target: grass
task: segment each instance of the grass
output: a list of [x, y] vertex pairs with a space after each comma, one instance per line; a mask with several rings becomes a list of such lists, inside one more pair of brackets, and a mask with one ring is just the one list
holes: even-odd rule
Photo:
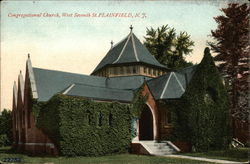
[[192, 156], [199, 157], [204, 157], [214, 159], [218, 159], [234, 161], [243, 162], [249, 161], [249, 153], [250, 149], [248, 148], [235, 148], [226, 150], [211, 151], [199, 153], [183, 153], [182, 155]]
[[194, 160], [181, 159], [164, 157], [149, 156], [141, 155], [124, 154], [116, 155], [112, 155], [97, 157], [44, 157], [32, 157], [24, 154], [20, 154], [14, 153], [10, 151], [10, 147], [6, 147], [4, 148], [0, 148], [0, 160], [2, 160], [5, 158], [21, 158], [23, 164], [24, 163], [31, 163], [42, 164], [46, 163], [63, 164], [88, 164], [92, 163], [97, 164], [128, 164], [164, 164], [169, 163], [173, 164], [177, 163], [190, 164], [196, 163], [197, 164], [204, 163], [208, 163], [209, 162], [205, 162]]

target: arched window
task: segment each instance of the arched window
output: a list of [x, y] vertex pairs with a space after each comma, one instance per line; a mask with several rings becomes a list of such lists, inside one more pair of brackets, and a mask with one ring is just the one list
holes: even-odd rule
[[28, 124], [28, 128], [31, 128], [31, 113], [30, 115], [31, 111], [32, 110], [28, 109], [27, 118]]
[[15, 120], [16, 122], [16, 129], [18, 129], [18, 114], [17, 112]]
[[103, 71], [103, 75], [105, 78], [106, 74], [106, 69], [104, 69]]
[[151, 68], [148, 68], [148, 73], [150, 76], [151, 72]]
[[109, 68], [109, 74], [113, 74], [113, 68]]
[[109, 126], [113, 126], [113, 116], [111, 112], [109, 115]]
[[137, 73], [136, 66], [134, 66], [132, 67], [133, 71], [133, 74], [136, 74]]
[[124, 74], [123, 69], [123, 67], [120, 67], [120, 74]]
[[117, 75], [118, 74], [117, 67], [115, 67], [114, 70], [114, 75]]
[[86, 115], [85, 113], [84, 124], [86, 125], [90, 125], [91, 123], [91, 115], [89, 111], [87, 109]]
[[102, 113], [99, 113], [98, 122], [98, 126], [102, 126], [102, 123], [103, 117]]
[[157, 70], [153, 69], [153, 75], [156, 76], [156, 71]]
[[167, 110], [169, 111], [166, 111], [166, 125], [172, 124], [171, 123], [171, 111]]
[[130, 74], [131, 73], [130, 68], [128, 65], [127, 70], [127, 74]]
[[25, 125], [25, 111], [23, 111], [22, 118], [23, 122], [22, 120], [23, 125]]

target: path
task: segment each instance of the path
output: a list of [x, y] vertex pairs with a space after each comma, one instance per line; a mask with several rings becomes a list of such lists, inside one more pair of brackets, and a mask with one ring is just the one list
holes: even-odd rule
[[229, 164], [247, 164], [250, 162], [241, 162], [231, 161], [225, 160], [213, 159], [201, 157], [183, 156], [185, 155], [165, 155], [165, 157], [170, 157], [177, 158], [188, 159], [195, 160], [204, 161], [216, 163]]

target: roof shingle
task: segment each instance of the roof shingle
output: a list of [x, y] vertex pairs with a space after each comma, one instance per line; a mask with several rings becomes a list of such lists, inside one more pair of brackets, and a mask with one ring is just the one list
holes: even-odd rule
[[[38, 68], [33, 68], [34, 76], [36, 84], [38, 96], [38, 101], [47, 101], [54, 95], [58, 93], [62, 93], [66, 89], [73, 84], [80, 84], [73, 87], [72, 94], [83, 95], [87, 96], [86, 93], [79, 93], [80, 90], [84, 92], [84, 90], [88, 91], [90, 97], [98, 99], [104, 99], [104, 94], [101, 94], [107, 92], [111, 93], [113, 90], [115, 94], [117, 89], [123, 96], [126, 92], [127, 94], [126, 90], [134, 90], [140, 87], [146, 80], [151, 79], [147, 77], [141, 76], [132, 76], [116, 77], [108, 78], [104, 77], [92, 76], [78, 74], [59, 71], [50, 70]], [[126, 100], [131, 99], [131, 96], [127, 96], [127, 98], [123, 98], [122, 96], [117, 96], [117, 100], [125, 101]], [[94, 96], [89, 92], [91, 87], [94, 93], [95, 92]], [[76, 88], [79, 88], [79, 91], [75, 91]], [[98, 94], [98, 89], [102, 93]], [[87, 87], [83, 87], [84, 84]]]
[[195, 71], [197, 66], [196, 65], [194, 66], [189, 67], [179, 70], [178, 70], [175, 72], [169, 72], [169, 73], [154, 79], [150, 80], [147, 81], [147, 86], [148, 84], [149, 88], [153, 95], [156, 100], [161, 99], [177, 99], [181, 97], [185, 91], [187, 86], [191, 80]]
[[75, 83], [75, 84], [70, 86], [70, 87], [66, 94], [65, 92], [66, 95], [75, 96], [79, 96], [92, 99], [99, 100], [117, 101], [126, 102], [130, 102], [133, 100], [134, 94], [132, 90], [126, 90], [110, 88], [93, 86], [88, 85], [84, 84]]
[[92, 73], [96, 72], [106, 66], [112, 64], [135, 63], [142, 63], [157, 67], [165, 68], [167, 67], [163, 65], [158, 62], [153, 55], [151, 55], [149, 51], [147, 49], [133, 33], [131, 32], [126, 38], [117, 44], [112, 48], [109, 51], [106, 55], [97, 66]]

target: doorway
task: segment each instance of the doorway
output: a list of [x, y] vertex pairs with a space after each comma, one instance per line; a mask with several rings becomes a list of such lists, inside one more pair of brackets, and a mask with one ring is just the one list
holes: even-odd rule
[[141, 116], [139, 120], [139, 140], [153, 140], [153, 116], [151, 111], [148, 106], [145, 105], [145, 106], [141, 114]]

